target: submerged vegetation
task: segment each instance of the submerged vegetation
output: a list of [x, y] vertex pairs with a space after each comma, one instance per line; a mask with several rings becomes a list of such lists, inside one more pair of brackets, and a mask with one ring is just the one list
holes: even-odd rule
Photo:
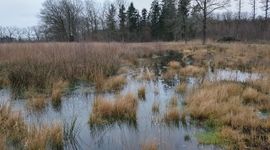
[[150, 140], [146, 141], [146, 142], [142, 144], [141, 149], [144, 150], [158, 150], [158, 143], [155, 141], [153, 140]]

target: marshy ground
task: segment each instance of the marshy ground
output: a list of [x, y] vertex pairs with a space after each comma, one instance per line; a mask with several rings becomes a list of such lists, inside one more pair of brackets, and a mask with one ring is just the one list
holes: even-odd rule
[[270, 66], [270, 45], [265, 44], [225, 43], [212, 43], [208, 45], [201, 45], [196, 42], [186, 43], [136, 43], [132, 44], [110, 43], [46, 43], [24, 44], [0, 44], [0, 51], [0, 136], [0, 149], [118, 149], [141, 149], [145, 150], [166, 149], [270, 149]]

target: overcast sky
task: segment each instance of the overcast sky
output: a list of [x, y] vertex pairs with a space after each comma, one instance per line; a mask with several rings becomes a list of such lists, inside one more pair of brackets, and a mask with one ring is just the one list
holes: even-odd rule
[[[39, 22], [39, 17], [38, 17], [42, 4], [45, 0], [0, 0], [0, 26], [11, 26], [24, 27], [37, 25]], [[133, 0], [135, 7], [139, 9], [145, 8], [149, 9], [150, 5], [153, 0]], [[251, 13], [251, 9], [249, 8], [248, 4], [245, 4], [244, 11]], [[105, 0], [96, 0], [97, 2], [101, 2]]]

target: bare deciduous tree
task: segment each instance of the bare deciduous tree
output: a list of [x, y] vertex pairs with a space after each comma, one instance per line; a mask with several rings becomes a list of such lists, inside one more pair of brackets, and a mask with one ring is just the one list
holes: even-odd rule
[[16, 31], [16, 27], [6, 27], [7, 35], [9, 38], [10, 39], [15, 38], [12, 36], [14, 36]]
[[73, 41], [74, 37], [76, 38], [77, 34], [77, 28], [79, 24], [80, 20], [80, 16], [82, 11], [82, 2], [79, 0], [46, 0], [43, 4], [43, 8], [41, 11], [41, 18], [43, 22], [45, 27], [47, 28], [47, 32], [56, 40], [66, 40]]
[[202, 20], [203, 24], [202, 31], [203, 35], [202, 40], [203, 40], [203, 44], [206, 44], [206, 40], [207, 34], [206, 36], [207, 24], [207, 19], [209, 15], [210, 15], [216, 10], [224, 8], [230, 3], [230, 0], [195, 0], [197, 8], [198, 6], [202, 12], [202, 16], [203, 18]]
[[98, 15], [99, 15], [97, 4], [94, 0], [86, 0], [85, 3], [85, 18], [84, 16], [85, 21], [85, 23], [84, 21], [86, 27], [87, 35], [90, 35], [97, 32], [98, 30], [98, 26], [99, 22]]
[[261, 0], [262, 7], [265, 14], [265, 20], [269, 19], [268, 18], [268, 13], [270, 12], [268, 12], [270, 8], [270, 0]]
[[257, 14], [256, 9], [257, 5], [256, 0], [250, 0], [250, 4], [252, 8], [252, 19], [255, 20], [256, 18], [256, 12]]

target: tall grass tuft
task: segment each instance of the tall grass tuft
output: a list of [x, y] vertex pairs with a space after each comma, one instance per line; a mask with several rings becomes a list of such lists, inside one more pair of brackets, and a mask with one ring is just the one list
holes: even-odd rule
[[52, 102], [53, 106], [59, 106], [57, 105], [61, 104], [61, 99], [63, 94], [65, 90], [67, 90], [69, 83], [66, 81], [60, 80], [60, 81], [53, 83], [52, 92]]
[[42, 95], [34, 95], [28, 99], [27, 104], [27, 108], [31, 111], [36, 111], [38, 112], [44, 110], [48, 103], [46, 97]]
[[102, 97], [98, 97], [95, 99], [89, 121], [90, 125], [100, 125], [110, 123], [117, 121], [127, 121], [136, 122], [137, 116], [136, 118], [137, 112], [138, 101], [135, 96], [131, 94], [126, 94], [128, 95], [120, 96], [114, 100], [109, 100]]
[[123, 88], [126, 83], [127, 82], [125, 77], [121, 75], [117, 76], [111, 77], [110, 78], [106, 80], [102, 80], [101, 87], [100, 89], [98, 85], [97, 88], [96, 86], [97, 90], [113, 92], [114, 91], [119, 91]]
[[194, 119], [202, 121], [213, 120], [219, 130], [214, 134], [207, 134], [211, 137], [218, 135], [220, 135], [225, 141], [224, 145], [228, 146], [228, 149], [241, 149], [244, 147], [250, 147], [256, 149], [264, 149], [264, 145], [269, 145], [268, 137], [270, 126], [270, 122], [268, 119], [264, 120], [260, 118], [258, 114], [261, 108], [269, 109], [270, 103], [270, 97], [266, 95], [251, 87], [246, 87], [247, 85], [241, 83], [223, 82], [219, 82], [217, 83], [209, 83], [203, 85], [188, 96], [187, 103], [185, 111]]
[[79, 149], [78, 138], [79, 132], [80, 132], [78, 127], [77, 124], [77, 119], [76, 117], [70, 122], [72, 123], [67, 123], [67, 121], [64, 125], [64, 137], [65, 147], [73, 149]]
[[0, 130], [1, 140], [3, 139], [0, 144], [1, 147], [5, 147], [8, 149], [19, 149], [34, 150], [39, 149], [43, 150], [48, 149], [55, 149], [59, 150], [63, 149], [63, 130], [62, 125], [58, 123], [50, 125], [44, 125], [40, 126], [36, 125], [31, 126], [26, 124], [20, 114], [12, 111], [10, 106], [7, 104], [2, 104], [0, 107], [0, 125], [1, 123]]
[[144, 85], [143, 87], [139, 88], [138, 91], [138, 98], [142, 99], [143, 100], [147, 99], [146, 98], [146, 89]]

